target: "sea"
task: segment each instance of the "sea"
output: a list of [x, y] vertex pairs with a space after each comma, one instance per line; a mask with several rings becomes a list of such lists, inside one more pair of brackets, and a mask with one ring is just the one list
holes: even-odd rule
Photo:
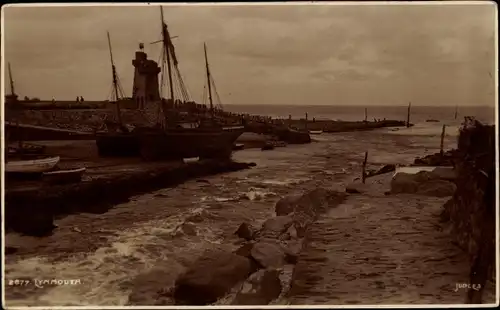
[[[442, 128], [446, 125], [444, 144], [445, 149], [456, 147], [459, 126], [465, 116], [473, 116], [486, 123], [495, 123], [495, 111], [494, 107], [459, 107], [456, 120], [454, 107], [427, 107], [413, 106], [410, 121], [416, 125], [409, 128], [384, 128], [371, 131], [314, 135], [312, 144], [282, 147], [269, 151], [250, 149], [234, 152], [233, 157], [235, 161], [254, 162], [258, 165], [248, 170], [207, 177], [131, 198], [128, 202], [119, 204], [104, 214], [78, 214], [55, 220], [58, 227], [51, 237], [35, 238], [12, 233], [6, 234], [6, 245], [16, 247], [19, 251], [6, 257], [5, 268], [6, 306], [109, 306], [132, 305], [169, 305], [172, 301], [164, 295], [174, 284], [176, 278], [192, 264], [204, 251], [212, 249], [236, 250], [242, 242], [233, 234], [243, 221], [257, 228], [267, 219], [275, 215], [274, 206], [281, 197], [301, 193], [319, 187], [341, 190], [345, 184], [359, 178], [364, 154], [368, 151], [368, 169], [376, 169], [388, 164], [410, 164], [417, 157], [439, 152]], [[226, 105], [225, 109], [234, 112], [297, 118], [308, 114], [309, 119], [364, 120], [365, 107], [259, 105], [247, 106]], [[407, 107], [383, 107], [369, 106], [367, 118], [406, 120]], [[282, 275], [284, 292], [279, 304], [287, 304], [286, 293], [292, 271], [286, 268]], [[55, 280], [53, 284], [34, 286], [44, 280]], [[16, 279], [31, 280], [24, 285], [15, 284]], [[227, 303], [223, 299], [216, 304]], [[431, 119], [439, 122], [425, 122]]]

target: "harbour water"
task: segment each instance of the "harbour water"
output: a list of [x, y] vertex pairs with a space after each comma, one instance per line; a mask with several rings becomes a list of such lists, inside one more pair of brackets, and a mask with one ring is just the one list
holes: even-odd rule
[[[389, 128], [365, 132], [314, 135], [314, 143], [307, 145], [291, 145], [266, 152], [256, 149], [237, 151], [233, 156], [234, 160], [254, 162], [258, 165], [254, 169], [189, 181], [174, 188], [167, 188], [136, 197], [103, 214], [86, 214], [72, 215], [56, 221], [58, 227], [52, 236], [39, 239], [11, 233], [6, 236], [6, 245], [18, 247], [18, 253], [7, 256], [5, 268], [7, 306], [30, 306], [124, 305], [128, 304], [149, 305], [161, 303], [159, 292], [172, 286], [177, 276], [205, 250], [215, 248], [236, 249], [239, 244], [234, 232], [242, 221], [257, 227], [274, 213], [274, 205], [280, 197], [319, 187], [338, 188], [360, 176], [361, 163], [365, 152], [369, 151], [368, 168], [377, 168], [387, 164], [410, 164], [414, 158], [439, 151], [442, 124], [448, 124], [445, 140], [445, 149], [455, 147], [458, 127], [463, 116], [460, 111], [458, 120], [454, 120], [454, 109], [431, 108], [424, 110], [414, 106], [412, 116], [415, 127], [396, 130]], [[321, 114], [324, 118], [361, 119], [364, 114], [363, 108], [350, 107], [336, 114], [334, 112]], [[477, 108], [474, 115], [480, 120], [494, 122], [494, 109]], [[67, 285], [50, 284], [40, 288], [34, 285], [35, 280], [79, 280]], [[405, 119], [406, 107], [400, 107], [401, 117], [369, 111], [369, 117]], [[254, 106], [255, 114], [270, 114], [275, 107]], [[307, 106], [310, 119], [321, 112]], [[275, 114], [286, 115], [293, 112], [283, 107]], [[29, 279], [30, 283], [21, 285], [13, 283], [17, 279]], [[226, 106], [239, 112], [249, 112], [244, 107]], [[304, 110], [295, 109], [292, 116], [301, 116]], [[424, 122], [432, 118], [443, 122]], [[352, 110], [347, 118], [345, 110]]]

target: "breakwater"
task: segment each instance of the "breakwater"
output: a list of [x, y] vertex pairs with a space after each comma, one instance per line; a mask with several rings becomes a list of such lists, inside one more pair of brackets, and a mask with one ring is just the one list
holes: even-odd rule
[[54, 227], [53, 222], [54, 218], [74, 213], [104, 213], [114, 205], [127, 201], [131, 196], [161, 188], [178, 184], [189, 179], [220, 173], [229, 172], [249, 168], [252, 164], [229, 161], [215, 161], [211, 160], [189, 163], [162, 163], [140, 164], [134, 163], [133, 167], [114, 167], [114, 174], [110, 169], [96, 168], [86, 173], [92, 173], [94, 177], [80, 183], [55, 186], [38, 183], [32, 186], [13, 188], [8, 180], [5, 196], [5, 217], [6, 229], [30, 235], [39, 236], [50, 234]]

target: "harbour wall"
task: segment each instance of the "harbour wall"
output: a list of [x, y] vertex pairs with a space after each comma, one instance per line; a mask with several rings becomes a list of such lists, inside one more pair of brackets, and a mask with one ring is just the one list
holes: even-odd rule
[[132, 196], [175, 185], [194, 178], [246, 169], [254, 165], [253, 164], [224, 161], [207, 160], [190, 163], [155, 163], [138, 165], [132, 170], [125, 170], [115, 174], [103, 173], [103, 176], [79, 183], [55, 186], [41, 183], [26, 189], [9, 189], [8, 179], [5, 197], [5, 231], [14, 231], [34, 236], [40, 236], [49, 235], [54, 228], [53, 219], [75, 213], [104, 213], [116, 204], [126, 202]]
[[458, 148], [454, 160], [457, 173], [457, 189], [452, 199], [445, 204], [442, 216], [443, 221], [448, 221], [451, 225], [453, 237], [458, 245], [469, 254], [470, 261], [470, 284], [482, 289], [470, 289], [467, 298], [468, 303], [480, 303], [484, 286], [495, 272], [495, 245], [496, 205], [496, 189], [495, 142], [496, 126], [484, 125], [477, 121], [470, 119], [465, 122], [460, 130], [458, 141]]

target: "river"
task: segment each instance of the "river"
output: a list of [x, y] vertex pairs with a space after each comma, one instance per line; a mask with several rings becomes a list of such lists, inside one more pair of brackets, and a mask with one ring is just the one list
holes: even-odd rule
[[[291, 145], [270, 151], [252, 149], [235, 152], [233, 158], [238, 161], [254, 162], [258, 165], [252, 169], [190, 181], [173, 188], [167, 188], [135, 197], [103, 214], [85, 214], [71, 215], [56, 221], [58, 227], [52, 236], [41, 238], [26, 237], [13, 233], [6, 234], [6, 244], [19, 248], [17, 254], [7, 255], [5, 269], [7, 306], [102, 306], [134, 304], [150, 305], [158, 303], [158, 291], [172, 286], [177, 276], [206, 249], [219, 248], [231, 250], [238, 247], [239, 241], [233, 234], [241, 222], [245, 221], [257, 227], [267, 218], [274, 215], [274, 205], [280, 197], [318, 187], [337, 188], [359, 176], [365, 150], [369, 152], [369, 167], [378, 168], [386, 164], [409, 164], [415, 157], [433, 153], [439, 150], [440, 124], [418, 124], [413, 128], [404, 128], [394, 131], [390, 129], [362, 132], [314, 135], [314, 143], [306, 145]], [[75, 280], [73, 284], [34, 286], [34, 280]], [[456, 127], [449, 129], [445, 141], [445, 148], [456, 147]], [[12, 282], [17, 279], [30, 279], [30, 284], [14, 286]]]

